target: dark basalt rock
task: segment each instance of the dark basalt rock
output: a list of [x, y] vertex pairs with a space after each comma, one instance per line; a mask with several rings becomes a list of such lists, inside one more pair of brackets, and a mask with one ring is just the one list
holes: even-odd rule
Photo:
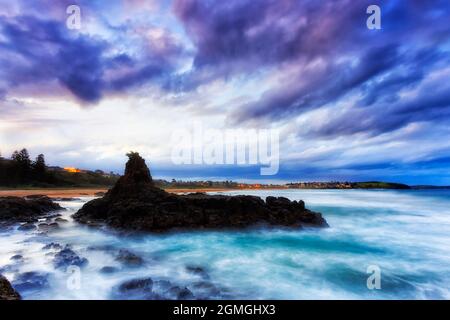
[[87, 265], [89, 261], [85, 258], [79, 256], [71, 249], [67, 246], [66, 247], [55, 255], [53, 262], [55, 268], [66, 269], [70, 266], [74, 266], [83, 267]]
[[50, 243], [46, 245], [41, 249], [45, 250], [62, 250], [63, 248], [63, 246], [61, 244], [53, 242]]
[[2, 275], [0, 275], [0, 300], [21, 300], [21, 297], [19, 293], [13, 288], [8, 280]]
[[106, 267], [102, 267], [99, 272], [103, 274], [110, 274], [118, 272], [119, 270], [118, 268], [111, 266], [104, 266]]
[[52, 199], [55, 201], [65, 202], [76, 201], [80, 200], [79, 198], [67, 197], [57, 197]]
[[195, 297], [191, 291], [186, 287], [183, 288], [178, 286], [176, 286], [169, 289], [168, 293], [173, 299], [178, 300], [191, 300], [195, 299]]
[[209, 276], [207, 272], [203, 267], [191, 265], [187, 265], [185, 268], [189, 273], [197, 275], [205, 279], [209, 279]]
[[139, 256], [134, 253], [124, 249], [121, 249], [118, 254], [116, 258], [116, 260], [130, 267], [135, 266], [135, 267], [140, 266], [144, 263], [144, 260]]
[[191, 300], [196, 298], [189, 288], [185, 287], [177, 286], [167, 280], [158, 280], [154, 281], [150, 278], [138, 278], [136, 279], [128, 280], [113, 289], [112, 298], [115, 299], [128, 299], [151, 300]]
[[243, 228], [259, 224], [292, 227], [310, 226], [315, 227], [324, 227], [328, 226], [321, 214], [306, 209], [303, 201], [294, 201], [281, 197], [268, 197], [267, 201], [255, 196], [239, 196], [207, 195], [203, 193], [196, 193], [185, 195], [177, 195], [166, 192], [154, 186], [152, 178], [143, 158], [136, 153], [130, 153], [124, 176], [120, 178], [114, 187], [106, 193], [105, 197], [89, 201], [74, 215], [74, 219], [82, 223], [96, 225], [103, 223], [116, 228], [141, 231], [166, 231], [172, 229], [204, 229]]
[[37, 228], [34, 223], [29, 222], [27, 223], [26, 223], [22, 225], [17, 229], [23, 231], [28, 231], [37, 229]]
[[201, 281], [193, 284], [192, 287], [195, 293], [195, 296], [202, 300], [211, 299], [213, 299], [221, 297], [221, 290], [219, 289], [213, 284], [209, 282], [205, 281]]
[[128, 300], [154, 300], [154, 294], [152, 290], [153, 288], [153, 280], [150, 278], [140, 278], [136, 279], [128, 280], [120, 284], [113, 292], [112, 297], [113, 299]]
[[22, 255], [18, 254], [15, 255], [10, 258], [10, 260], [15, 261], [23, 261], [24, 259], [24, 257]]
[[49, 275], [48, 273], [34, 272], [27, 272], [20, 274], [16, 277], [12, 283], [17, 290], [21, 292], [25, 291], [40, 290], [44, 288], [49, 288], [49, 280], [48, 282]]
[[0, 197], [0, 222], [4, 224], [9, 223], [25, 222], [29, 223], [36, 222], [38, 218], [45, 216], [50, 212], [64, 209], [59, 204], [55, 203], [49, 198], [45, 196], [29, 196], [24, 198], [18, 197]]

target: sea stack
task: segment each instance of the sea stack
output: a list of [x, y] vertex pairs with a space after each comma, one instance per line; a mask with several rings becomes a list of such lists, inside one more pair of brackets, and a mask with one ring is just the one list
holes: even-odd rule
[[155, 186], [149, 170], [144, 159], [137, 153], [133, 152], [128, 154], [129, 159], [126, 165], [125, 174], [121, 177], [113, 188], [106, 193], [104, 197], [93, 200], [87, 203], [74, 215], [74, 219], [82, 223], [95, 225], [104, 224], [117, 229], [156, 232], [160, 232], [175, 229], [229, 229], [244, 228], [257, 225], [262, 225], [292, 227], [324, 227], [328, 226], [321, 214], [306, 209], [303, 201], [292, 201], [283, 197], [267, 197], [266, 201], [256, 196], [239, 196], [209, 195], [202, 193], [196, 193], [185, 195], [177, 195], [169, 193]]

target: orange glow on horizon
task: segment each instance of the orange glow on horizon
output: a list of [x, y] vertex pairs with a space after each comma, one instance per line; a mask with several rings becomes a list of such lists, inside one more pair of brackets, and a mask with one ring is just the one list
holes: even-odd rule
[[73, 167], [66, 167], [63, 169], [67, 172], [72, 173], [78, 173], [82, 171], [78, 169]]

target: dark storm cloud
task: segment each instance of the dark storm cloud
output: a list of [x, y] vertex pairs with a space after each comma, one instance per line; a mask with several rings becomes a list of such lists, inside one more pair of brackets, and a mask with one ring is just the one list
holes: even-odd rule
[[[171, 67], [170, 56], [163, 56], [169, 52], [145, 52], [145, 61], [138, 60], [123, 53], [113, 53], [114, 45], [103, 39], [69, 31], [61, 21], [40, 19], [34, 16], [20, 16], [10, 17], [0, 16], [0, 31], [3, 39], [0, 40], [0, 73], [2, 77], [0, 84], [2, 92], [7, 92], [18, 88], [23, 85], [50, 86], [56, 81], [68, 90], [83, 103], [97, 103], [104, 94], [112, 91], [120, 92], [150, 80], [156, 79], [163, 76]], [[123, 75], [108, 77], [107, 72], [120, 70], [122, 67], [128, 70]]]
[[355, 35], [366, 25], [358, 26], [356, 22], [364, 22], [365, 1], [331, 1], [323, 2], [319, 1], [275, 0], [242, 0], [220, 1], [174, 0], [174, 11], [184, 25], [189, 35], [196, 46], [198, 52], [195, 58], [195, 66], [200, 67], [224, 63], [237, 62], [244, 63], [247, 68], [257, 68], [263, 64], [275, 63], [296, 58], [300, 56], [312, 57], [319, 54], [324, 54], [329, 50], [339, 50], [339, 46], [343, 45], [342, 41], [350, 40], [340, 30], [355, 27]]
[[[183, 23], [188, 34], [196, 46], [195, 66], [197, 75], [208, 69], [209, 77], [251, 72], [266, 67], [307, 65], [319, 59], [325, 60], [325, 67], [301, 72], [285, 83], [271, 87], [257, 100], [242, 106], [228, 118], [234, 123], [261, 120], [279, 120], [288, 119], [303, 112], [339, 102], [349, 94], [360, 95], [360, 100], [349, 113], [325, 123], [315, 134], [351, 134], [364, 131], [379, 133], [396, 129], [420, 118], [431, 121], [437, 117], [435, 109], [429, 105], [446, 105], [446, 95], [434, 97], [433, 93], [424, 92], [413, 102], [403, 102], [399, 95], [400, 90], [416, 88], [434, 68], [449, 66], [448, 42], [450, 38], [449, 7], [445, 1], [342, 1], [273, 1], [269, 0], [251, 1], [234, 0], [225, 1], [175, 0], [174, 11]], [[379, 4], [382, 10], [382, 30], [372, 31], [366, 28], [366, 7], [371, 4]], [[421, 115], [415, 116], [409, 114], [418, 108]], [[194, 75], [187, 80], [196, 83]], [[383, 104], [377, 108], [369, 108], [375, 104]]]
[[[402, 98], [399, 93], [403, 90], [418, 88], [434, 69], [448, 67], [450, 30], [448, 19], [450, 9], [445, 1], [438, 0], [426, 1], [413, 0], [365, 1], [337, 0], [333, 1], [293, 0], [174, 0], [171, 7], [172, 12], [178, 20], [173, 22], [184, 28], [187, 37], [194, 47], [190, 50], [178, 43], [168, 34], [162, 34], [154, 43], [139, 31], [148, 27], [130, 19], [113, 24], [99, 17], [107, 4], [80, 1], [90, 17], [97, 17], [113, 36], [100, 33], [95, 36], [66, 30], [63, 20], [54, 18], [58, 15], [65, 16], [61, 6], [52, 1], [34, 2], [28, 15], [0, 16], [0, 92], [3, 96], [25, 85], [43, 86], [45, 92], [51, 92], [55, 82], [63, 86], [84, 103], [96, 103], [110, 93], [129, 92], [131, 88], [154, 82], [166, 91], [194, 91], [201, 85], [207, 85], [217, 79], [228, 80], [235, 76], [244, 75], [248, 81], [259, 81], [260, 71], [277, 73], [283, 70], [297, 70], [284, 82], [266, 86], [260, 98], [242, 105], [226, 115], [232, 123], [265, 120], [269, 121], [289, 119], [310, 110], [337, 105], [350, 95], [357, 97], [357, 103], [349, 110], [317, 124], [308, 134], [321, 135], [351, 134], [365, 131], [374, 134], [396, 129], [420, 118], [434, 120], [438, 109], [427, 105], [441, 105], [440, 111], [446, 112], [446, 93], [433, 94], [424, 90], [412, 101]], [[366, 25], [366, 7], [371, 4], [380, 4], [382, 11], [382, 30], [367, 30]], [[179, 59], [193, 58], [192, 68], [186, 71], [185, 65], [180, 70]], [[116, 48], [131, 45], [137, 54], [121, 52]], [[44, 18], [37, 11], [53, 13]]]

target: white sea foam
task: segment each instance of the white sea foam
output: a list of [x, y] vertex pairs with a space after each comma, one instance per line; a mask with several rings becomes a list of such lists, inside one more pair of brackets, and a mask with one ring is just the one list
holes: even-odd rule
[[[14, 230], [0, 233], [0, 268], [7, 267], [3, 272], [12, 282], [23, 272], [34, 271], [48, 274], [49, 287], [21, 292], [26, 299], [109, 299], [117, 286], [125, 280], [136, 278], [150, 277], [155, 280], [166, 279], [177, 285], [190, 287], [194, 283], [200, 281], [201, 277], [186, 270], [187, 265], [201, 266], [208, 274], [207, 281], [219, 288], [224, 298], [243, 299], [425, 299], [429, 298], [450, 299], [450, 191], [385, 191], [351, 190], [268, 190], [264, 191], [239, 191], [246, 194], [284, 196], [294, 200], [304, 199], [309, 208], [322, 212], [330, 225], [329, 229], [311, 230], [260, 229], [235, 232], [189, 232], [151, 235], [129, 236], [106, 230], [100, 230], [76, 224], [70, 217], [88, 198], [71, 202], [60, 202], [68, 210], [62, 213], [69, 222], [60, 224], [61, 228], [45, 237], [36, 233]], [[81, 286], [79, 290], [68, 289], [67, 282], [70, 274], [54, 269], [52, 251], [44, 251], [41, 247], [50, 242], [69, 244], [75, 252], [89, 260], [89, 264], [81, 270]], [[115, 252], [119, 249], [129, 249], [145, 259], [144, 266], [137, 268], [125, 267], [115, 260]], [[366, 286], [368, 265], [378, 265], [382, 272], [382, 290], [369, 290]], [[117, 267], [119, 271], [112, 274], [103, 274], [98, 271], [105, 266]], [[24, 258], [23, 263], [15, 263], [9, 258], [20, 253]]]

